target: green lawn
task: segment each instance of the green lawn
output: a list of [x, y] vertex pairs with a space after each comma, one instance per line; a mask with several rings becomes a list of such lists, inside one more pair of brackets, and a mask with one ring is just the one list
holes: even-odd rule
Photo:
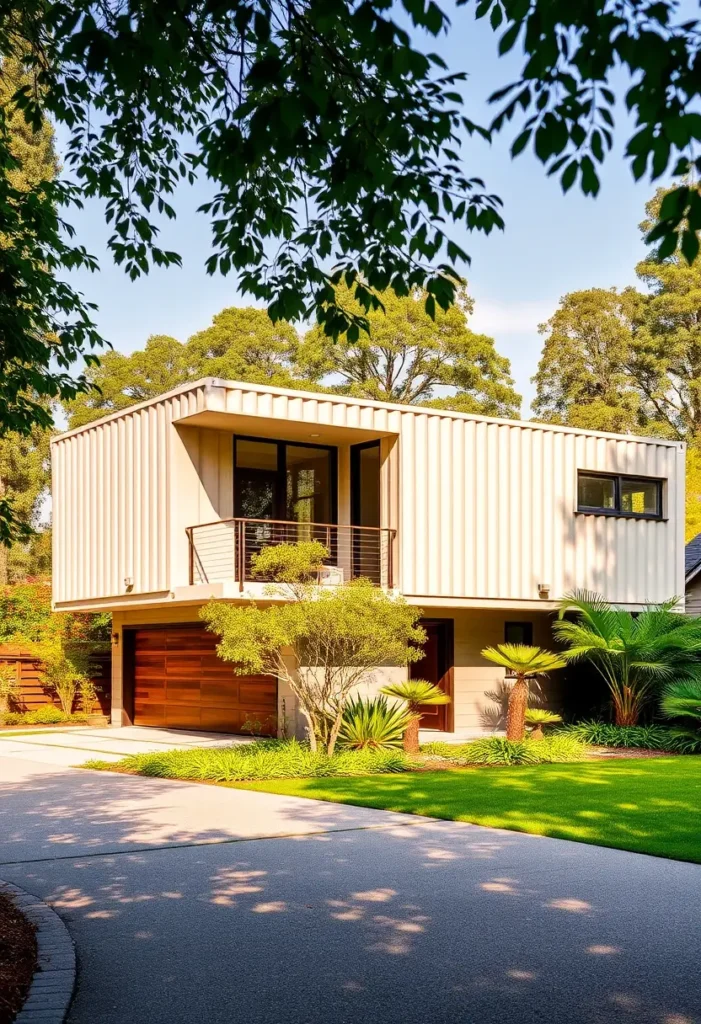
[[551, 764], [531, 767], [487, 768], [353, 778], [292, 779], [235, 784], [239, 788], [341, 802], [469, 822], [701, 863], [701, 757], [669, 757], [646, 760], [623, 759], [599, 763]]

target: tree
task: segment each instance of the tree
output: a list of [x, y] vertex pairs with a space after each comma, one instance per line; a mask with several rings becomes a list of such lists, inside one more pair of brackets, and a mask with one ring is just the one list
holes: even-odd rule
[[[615, 608], [598, 595], [585, 591], [576, 591], [562, 599], [558, 620], [553, 625], [553, 632], [557, 640], [568, 646], [563, 655], [567, 662], [589, 660], [605, 681], [611, 695], [616, 725], [636, 725], [643, 709], [659, 685], [672, 680], [701, 680], [701, 619], [689, 618], [674, 612], [676, 600], [653, 606], [636, 615]], [[576, 612], [577, 618], [564, 618], [568, 612]]]
[[[329, 389], [354, 396], [399, 403], [417, 404], [490, 415], [518, 416], [521, 398], [514, 392], [508, 360], [497, 354], [493, 339], [469, 330], [467, 318], [474, 305], [463, 287], [458, 295], [458, 302], [447, 311], [437, 310], [434, 320], [425, 312], [425, 295], [417, 291], [402, 299], [387, 291], [377, 296], [383, 307], [367, 314], [368, 330], [355, 344], [343, 338], [335, 341], [319, 325], [307, 333], [299, 349], [297, 365], [301, 374], [326, 384]], [[349, 288], [336, 292], [344, 306], [360, 315], [362, 311]]]
[[566, 661], [559, 655], [536, 647], [520, 644], [501, 644], [494, 647], [488, 647], [481, 651], [483, 657], [505, 668], [516, 676], [509, 693], [507, 709], [506, 738], [510, 741], [521, 741], [524, 737], [529, 691], [529, 679], [547, 674], [566, 665]]
[[70, 427], [76, 427], [123, 408], [159, 395], [182, 384], [210, 376], [288, 387], [300, 386], [294, 375], [294, 363], [298, 342], [297, 332], [290, 324], [283, 322], [273, 323], [264, 309], [229, 307], [215, 315], [211, 326], [191, 336], [184, 344], [167, 335], [151, 335], [144, 348], [127, 355], [113, 350], [103, 356], [99, 365], [88, 369], [87, 376], [93, 390], [79, 395], [66, 406]]
[[333, 588], [318, 587], [313, 581], [327, 554], [318, 541], [292, 545], [278, 545], [263, 549], [254, 562], [252, 573], [263, 579], [273, 578], [279, 583], [269, 589], [284, 599], [279, 603], [235, 605], [212, 601], [200, 612], [208, 628], [221, 637], [217, 650], [221, 658], [234, 663], [236, 673], [270, 674], [284, 681], [294, 693], [308, 725], [308, 736], [312, 751], [321, 746], [332, 756], [342, 724], [345, 707], [353, 690], [370, 679], [374, 670], [383, 663], [404, 665], [421, 657], [420, 645], [425, 641], [425, 633], [417, 623], [421, 612], [360, 578]]
[[[16, 193], [25, 195], [54, 177], [58, 170], [53, 129], [45, 119], [35, 132], [12, 100], [15, 92], [29, 81], [21, 60], [14, 56], [3, 59], [0, 69], [0, 105], [9, 139], [9, 150], [16, 164], [5, 171], [7, 181]], [[47, 425], [33, 424], [24, 432], [3, 430], [0, 420], [0, 500], [11, 503], [20, 536], [37, 523], [40, 502], [45, 493], [49, 477], [49, 448], [50, 434]], [[7, 546], [0, 543], [0, 586], [9, 582], [8, 566], [12, 558]], [[12, 244], [9, 235], [3, 232], [0, 243], [2, 249]], [[46, 403], [42, 403], [43, 412], [50, 415]], [[30, 542], [26, 539], [23, 546], [28, 547]]]
[[536, 418], [548, 422], [568, 424], [582, 428], [618, 432], [630, 432], [643, 428], [644, 413], [641, 393], [630, 373], [632, 334], [630, 311], [632, 299], [630, 293], [619, 294], [616, 290], [595, 288], [567, 294], [562, 298], [558, 309], [549, 320], [538, 327], [545, 340], [538, 370], [533, 380], [537, 387], [533, 408]]
[[411, 753], [418, 753], [420, 748], [419, 741], [419, 724], [423, 705], [444, 705], [450, 703], [450, 697], [436, 685], [424, 680], [410, 679], [398, 683], [388, 684], [382, 687], [381, 693], [405, 701], [411, 718], [404, 732], [404, 750]]
[[[0, 13], [0, 337], [0, 445], [9, 446], [5, 462], [21, 444], [16, 435], [28, 438], [29, 447], [40, 448], [36, 432], [52, 428], [51, 404], [56, 398], [69, 399], [89, 385], [83, 375], [67, 372], [81, 353], [89, 362], [93, 357], [90, 350], [101, 343], [82, 298], [57, 274], [57, 269], [93, 269], [95, 265], [83, 248], [70, 245], [71, 228], [58, 217], [58, 205], [67, 198], [67, 192], [55, 179], [57, 167], [51, 124], [41, 111], [42, 88], [29, 66], [32, 62], [30, 45], [18, 34], [7, 37], [7, 28]], [[30, 530], [26, 515], [17, 514], [3, 486], [0, 490], [0, 542], [7, 546], [17, 539], [26, 540]], [[25, 100], [30, 95], [38, 106], [33, 117], [26, 117]]]
[[[37, 425], [27, 434], [11, 432], [0, 438], [0, 492], [12, 505], [15, 517], [18, 523], [34, 530], [38, 527], [42, 502], [46, 495], [50, 477], [50, 430]], [[50, 575], [50, 553], [41, 534], [33, 533], [31, 537], [16, 541], [10, 548], [0, 543], [0, 585], [18, 581], [20, 575], [38, 572]]]
[[[535, 379], [537, 394], [532, 408], [538, 418], [592, 429], [638, 433], [686, 441], [690, 447], [687, 465], [687, 534], [691, 536], [700, 522], [697, 450], [701, 448], [701, 262], [689, 266], [679, 248], [663, 257], [657, 245], [635, 269], [647, 292], [594, 289], [567, 294], [552, 318], [540, 327], [546, 341]], [[646, 238], [660, 217], [663, 205], [674, 190], [659, 190], [647, 205], [641, 231]]]

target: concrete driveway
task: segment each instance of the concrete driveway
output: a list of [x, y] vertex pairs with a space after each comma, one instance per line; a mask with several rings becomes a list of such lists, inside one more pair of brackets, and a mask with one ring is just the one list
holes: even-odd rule
[[204, 733], [198, 731], [149, 728], [142, 727], [96, 728], [75, 727], [71, 728], [52, 728], [41, 731], [0, 731], [0, 756], [32, 760], [54, 765], [75, 766], [96, 758], [114, 763], [129, 754], [145, 753], [161, 750], [184, 749], [206, 745], [210, 747], [253, 742], [252, 738], [239, 735]]
[[0, 876], [44, 897], [62, 915], [79, 948], [79, 981], [69, 1020], [74, 1024], [233, 1024], [352, 1022], [376, 1024], [473, 1022], [477, 1024], [609, 1024], [701, 1024], [698, 959], [701, 942], [701, 867], [611, 850], [383, 812], [213, 787], [71, 770], [14, 758], [0, 760]]

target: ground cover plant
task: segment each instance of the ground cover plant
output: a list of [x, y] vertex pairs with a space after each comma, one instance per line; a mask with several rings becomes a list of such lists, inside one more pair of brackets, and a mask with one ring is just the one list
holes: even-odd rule
[[[484, 765], [535, 764], [581, 760], [586, 754], [586, 747], [574, 738], [552, 736], [539, 741], [526, 740], [514, 743], [499, 737], [487, 737], [463, 745], [429, 744], [416, 756], [398, 748], [366, 743], [355, 749], [338, 747], [332, 755], [295, 740], [265, 740], [225, 747], [170, 750], [129, 756], [116, 763], [93, 760], [83, 764], [85, 768], [112, 770], [155, 777], [200, 781], [229, 782], [286, 778], [347, 777], [374, 774], [435, 770], [437, 763], [458, 767]], [[402, 740], [395, 736], [395, 744]]]
[[0, 716], [0, 726], [47, 725], [86, 724], [87, 714], [81, 712], [67, 713], [53, 705], [43, 705], [35, 710], [28, 712], [8, 712]]
[[587, 746], [574, 736], [556, 734], [535, 740], [529, 738], [513, 742], [502, 736], [493, 736], [477, 739], [464, 744], [450, 744], [443, 742], [435, 742], [423, 745], [421, 750], [424, 755], [440, 757], [458, 765], [503, 765], [536, 764], [577, 761], [583, 760], [587, 754]]
[[668, 756], [647, 760], [616, 760], [567, 764], [452, 770], [346, 779], [321, 778], [244, 783], [246, 789], [353, 804], [465, 822], [701, 863], [701, 758]]
[[593, 720], [586, 720], [576, 723], [563, 726], [557, 733], [562, 736], [566, 735], [574, 737], [585, 743], [597, 746], [620, 748], [658, 750], [674, 750], [674, 739], [672, 730], [661, 725], [654, 724], [650, 725], [624, 726]]
[[129, 756], [116, 764], [98, 761], [87, 762], [83, 767], [122, 771], [154, 777], [219, 782], [223, 783], [253, 779], [262, 779], [365, 775], [381, 772], [388, 773], [410, 770], [412, 763], [402, 750], [369, 748], [357, 750], [339, 750], [330, 756], [319, 750], [314, 751], [307, 745], [294, 740], [284, 741], [263, 741], [221, 748], [196, 748], [189, 750], [173, 750]]

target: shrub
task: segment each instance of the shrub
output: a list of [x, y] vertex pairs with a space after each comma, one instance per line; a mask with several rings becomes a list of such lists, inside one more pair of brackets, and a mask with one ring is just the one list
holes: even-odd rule
[[115, 765], [96, 761], [87, 762], [84, 767], [119, 769], [153, 777], [221, 782], [249, 781], [279, 778], [354, 776], [407, 771], [412, 767], [412, 762], [402, 751], [366, 748], [361, 750], [340, 750], [330, 757], [320, 750], [312, 751], [308, 745], [292, 740], [288, 741], [265, 741], [220, 748], [194, 748], [190, 750], [175, 750], [129, 756]]
[[527, 708], [525, 714], [525, 720], [526, 724], [531, 726], [530, 738], [534, 740], [542, 740], [544, 737], [544, 726], [558, 724], [562, 722], [562, 717], [558, 714], [543, 708], [533, 708]]
[[598, 746], [605, 746], [619, 748], [660, 750], [668, 749], [672, 730], [661, 725], [633, 726], [621, 726], [593, 720], [589, 720], [563, 727], [558, 734], [572, 736], [583, 742]]
[[344, 712], [338, 743], [343, 747], [356, 750], [367, 748], [384, 749], [402, 747], [404, 734], [413, 717], [404, 705], [389, 705], [384, 695], [365, 700], [361, 697], [349, 699]]
[[20, 681], [16, 664], [4, 663], [0, 663], [0, 716], [6, 713], [9, 705], [10, 701], [16, 700], [20, 692]]
[[407, 724], [405, 729], [403, 743], [405, 751], [412, 753], [419, 753], [419, 724], [423, 705], [444, 705], [450, 703], [450, 697], [437, 685], [425, 680], [417, 679], [409, 679], [398, 683], [388, 684], [382, 687], [381, 693], [405, 701], [408, 714]]
[[669, 730], [665, 749], [675, 753], [694, 755], [701, 754], [701, 733], [691, 729], [673, 728]]
[[83, 724], [86, 720], [86, 715], [81, 713], [67, 714], [53, 705], [45, 705], [31, 712], [20, 713], [14, 712], [8, 712], [0, 717], [2, 724], [7, 726], [24, 725]]
[[586, 745], [574, 737], [561, 734], [556, 734], [537, 741], [526, 739], [519, 741], [510, 741], [504, 737], [496, 736], [481, 738], [459, 746], [438, 742], [427, 744], [422, 747], [422, 753], [437, 756], [456, 765], [534, 765], [544, 763], [572, 762], [581, 760], [588, 754]]

